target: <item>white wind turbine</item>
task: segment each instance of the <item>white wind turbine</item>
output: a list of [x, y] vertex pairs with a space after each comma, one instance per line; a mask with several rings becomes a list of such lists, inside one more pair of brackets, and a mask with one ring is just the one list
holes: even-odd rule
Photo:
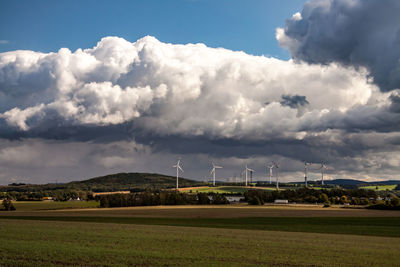
[[272, 162], [274, 166], [274, 168], [278, 169], [277, 170], [275, 174], [276, 178], [276, 188], [278, 191], [279, 187], [279, 181], [278, 174], [279, 164], [278, 164], [274, 162]]
[[180, 163], [181, 159], [179, 158], [176, 165], [175, 165], [171, 167], [176, 168], [176, 189], [180, 188], [179, 187], [178, 183], [179, 177], [179, 170], [183, 172], [182, 173], [184, 172], [180, 165]]
[[326, 162], [322, 162], [321, 165], [320, 169], [321, 171], [321, 185], [324, 185], [324, 172], [327, 168], [326, 164], [324, 163]]
[[248, 167], [246, 163], [245, 170], [242, 172], [245, 173], [245, 186], [249, 185], [248, 184], [248, 171], [250, 171], [252, 175], [252, 172], [254, 172], [254, 170], [249, 168]]
[[275, 165], [273, 161], [271, 165], [268, 165], [265, 167], [269, 168], [269, 184], [272, 184], [273, 168], [275, 168]]
[[304, 175], [305, 183], [305, 187], [308, 187], [307, 182], [307, 178], [308, 168], [311, 164], [312, 166], [312, 163], [309, 163], [305, 161], [304, 164]]
[[213, 167], [210, 172], [212, 175], [213, 173], [213, 186], [215, 186], [215, 177], [216, 169], [222, 168], [224, 167], [220, 166], [215, 165], [212, 161], [212, 165]]

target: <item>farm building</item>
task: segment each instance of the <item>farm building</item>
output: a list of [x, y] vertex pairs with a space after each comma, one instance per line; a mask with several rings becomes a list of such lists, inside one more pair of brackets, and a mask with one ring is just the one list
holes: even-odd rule
[[237, 203], [245, 199], [243, 196], [234, 196], [226, 195], [227, 200], [231, 203]]
[[288, 204], [288, 200], [282, 199], [277, 199], [273, 201], [275, 202], [273, 203], [278, 204]]

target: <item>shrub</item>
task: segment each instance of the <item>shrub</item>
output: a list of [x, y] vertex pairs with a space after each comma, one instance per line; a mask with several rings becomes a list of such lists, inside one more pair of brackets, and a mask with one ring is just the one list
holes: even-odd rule
[[16, 209], [10, 199], [4, 199], [2, 203], [3, 206], [5, 211], [12, 211], [16, 210]]
[[323, 206], [325, 208], [327, 208], [331, 206], [330, 202], [328, 201], [329, 202], [325, 202]]
[[400, 206], [400, 202], [399, 198], [393, 198], [391, 201], [391, 205], [394, 206]]
[[217, 194], [213, 194], [212, 197], [212, 204], [229, 204], [229, 202], [225, 196], [223, 195]]
[[197, 196], [198, 200], [198, 204], [203, 205], [211, 204], [209, 203], [211, 202], [207, 194], [205, 193], [198, 193]]
[[257, 196], [253, 196], [255, 197], [250, 198], [248, 202], [249, 205], [264, 205], [264, 201]]

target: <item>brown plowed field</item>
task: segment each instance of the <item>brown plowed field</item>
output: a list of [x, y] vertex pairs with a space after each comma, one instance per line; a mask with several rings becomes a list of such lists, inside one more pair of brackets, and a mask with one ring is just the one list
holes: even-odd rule
[[243, 205], [224, 205], [215, 206], [211, 205], [203, 206], [195, 206], [186, 205], [182, 206], [165, 206], [143, 207], [115, 208], [100, 208], [78, 209], [40, 211], [23, 211], [1, 212], [0, 215], [31, 216], [96, 216], [105, 217], [109, 216], [116, 217], [143, 217], [178, 218], [228, 218], [251, 217], [400, 217], [400, 211], [369, 210], [365, 209], [329, 208], [323, 208], [319, 206], [305, 205], [281, 206], [264, 206], [258, 207]]

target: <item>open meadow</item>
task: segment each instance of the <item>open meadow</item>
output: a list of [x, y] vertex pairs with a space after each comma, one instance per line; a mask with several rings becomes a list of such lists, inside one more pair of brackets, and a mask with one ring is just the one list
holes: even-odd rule
[[383, 191], [388, 190], [393, 190], [398, 186], [396, 185], [377, 185], [379, 186], [369, 185], [371, 186], [366, 186], [360, 187], [360, 189], [371, 190]]
[[[314, 206], [274, 206], [252, 207], [246, 205], [220, 206], [170, 206], [119, 208], [102, 209], [98, 208], [71, 209], [70, 205], [65, 209], [57, 209], [49, 204], [43, 204], [36, 207], [21, 205], [17, 211], [0, 213], [0, 265], [13, 266], [63, 266], [67, 265], [96, 266], [174, 266], [178, 265], [209, 266], [399, 266], [400, 258], [400, 212], [361, 209], [325, 208]], [[86, 205], [94, 207], [97, 201]], [[44, 210], [43, 205], [48, 205], [49, 210]]]
[[266, 191], [276, 190], [275, 186], [271, 185], [270, 187], [263, 187], [257, 186], [259, 187], [249, 186], [204, 186], [192, 187], [180, 188], [179, 191], [182, 192], [204, 193], [210, 193], [229, 194], [236, 194], [240, 193], [241, 194], [249, 190], [255, 189], [260, 190], [268, 190]]

